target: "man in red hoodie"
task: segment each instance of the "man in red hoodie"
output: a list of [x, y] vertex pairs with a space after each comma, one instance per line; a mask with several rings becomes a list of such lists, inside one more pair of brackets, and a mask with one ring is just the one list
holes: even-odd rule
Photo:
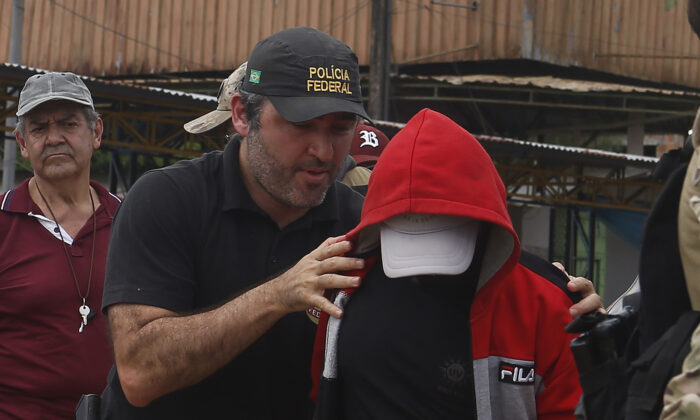
[[549, 263], [522, 251], [508, 214], [504, 186], [489, 156], [468, 132], [440, 113], [426, 109], [416, 114], [392, 140], [375, 166], [364, 205], [360, 224], [347, 235], [354, 245], [353, 253], [368, 259], [361, 288], [339, 291], [334, 303], [344, 309], [343, 320], [322, 317], [316, 343], [315, 380], [323, 367], [318, 390], [316, 419], [419, 419], [432, 418], [531, 419], [570, 419], [581, 393], [576, 366], [568, 344], [573, 337], [563, 330], [570, 321], [569, 307], [579, 298], [567, 291], [567, 276]]

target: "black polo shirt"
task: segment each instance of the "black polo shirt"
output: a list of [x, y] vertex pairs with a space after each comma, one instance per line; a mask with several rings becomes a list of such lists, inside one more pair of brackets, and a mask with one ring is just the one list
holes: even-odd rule
[[[345, 234], [359, 222], [362, 196], [338, 182], [330, 188], [323, 203], [282, 229], [253, 202], [241, 178], [238, 159], [240, 141], [231, 141], [223, 152], [211, 152], [195, 160], [183, 161], [169, 167], [148, 172], [131, 189], [115, 217], [110, 240], [102, 310], [115, 303], [137, 303], [161, 307], [180, 313], [192, 313], [210, 309], [286, 270], [328, 237]], [[220, 371], [196, 385], [155, 400], [144, 409], [132, 408], [125, 399], [114, 368], [103, 396], [103, 413], [114, 418], [158, 418], [181, 419], [204, 418], [307, 419], [311, 417], [312, 405], [308, 397], [310, 386], [310, 363], [315, 327], [304, 312], [287, 315], [250, 347]]]

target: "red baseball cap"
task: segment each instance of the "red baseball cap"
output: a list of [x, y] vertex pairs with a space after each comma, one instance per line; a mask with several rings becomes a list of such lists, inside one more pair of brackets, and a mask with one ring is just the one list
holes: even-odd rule
[[389, 142], [388, 137], [381, 131], [375, 127], [359, 123], [350, 150], [350, 154], [359, 166], [372, 166], [378, 159], [381, 153]]

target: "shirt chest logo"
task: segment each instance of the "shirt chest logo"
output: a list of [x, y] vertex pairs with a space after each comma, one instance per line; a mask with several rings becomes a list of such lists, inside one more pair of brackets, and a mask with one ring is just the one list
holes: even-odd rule
[[535, 371], [534, 366], [530, 365], [501, 362], [498, 371], [498, 380], [501, 382], [518, 385], [525, 385], [534, 384], [535, 380]]
[[308, 317], [314, 324], [318, 325], [320, 316], [321, 316], [321, 310], [316, 307], [312, 307], [312, 308], [307, 309], [306, 313]]

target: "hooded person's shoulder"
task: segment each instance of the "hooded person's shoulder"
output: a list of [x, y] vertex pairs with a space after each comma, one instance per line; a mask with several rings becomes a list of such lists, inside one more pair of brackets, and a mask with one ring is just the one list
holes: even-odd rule
[[518, 265], [522, 268], [535, 275], [537, 282], [538, 277], [545, 284], [553, 286], [568, 297], [572, 303], [576, 303], [582, 299], [581, 293], [575, 292], [568, 291], [567, 285], [569, 280], [565, 273], [548, 261], [532, 253], [521, 250]]

